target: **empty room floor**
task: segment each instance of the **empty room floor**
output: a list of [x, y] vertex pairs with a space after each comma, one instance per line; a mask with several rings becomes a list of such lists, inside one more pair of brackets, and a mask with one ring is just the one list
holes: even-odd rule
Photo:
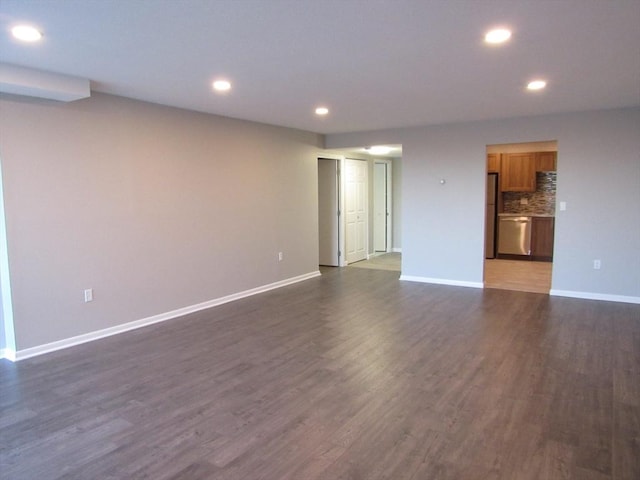
[[325, 268], [320, 277], [184, 317], [13, 364], [0, 360], [0, 463], [3, 478], [51, 480], [58, 479], [307, 479], [516, 479], [640, 479], [638, 444], [640, 433], [640, 305], [581, 300], [504, 290], [465, 288], [398, 281], [397, 272], [354, 268]]

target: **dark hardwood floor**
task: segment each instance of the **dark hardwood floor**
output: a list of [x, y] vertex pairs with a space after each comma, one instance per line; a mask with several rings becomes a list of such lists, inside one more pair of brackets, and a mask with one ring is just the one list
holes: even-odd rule
[[640, 305], [579, 300], [504, 290], [460, 288], [398, 281], [398, 272], [362, 269], [328, 269], [321, 277], [185, 317], [13, 364], [0, 361], [0, 477], [13, 480], [80, 479], [273, 479], [310, 480], [317, 479], [571, 479], [640, 479]]

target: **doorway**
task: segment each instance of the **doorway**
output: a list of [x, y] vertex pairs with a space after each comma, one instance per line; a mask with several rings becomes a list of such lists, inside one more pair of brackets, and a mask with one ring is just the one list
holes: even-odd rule
[[[400, 198], [395, 198], [401, 193], [401, 145], [389, 147], [388, 155], [372, 156], [369, 151], [371, 147], [353, 148], [334, 152], [326, 151], [318, 159], [319, 266], [346, 266], [358, 262], [362, 263], [376, 257], [392, 254], [396, 264], [400, 262], [399, 258], [401, 253], [399, 223], [401, 217], [399, 209], [401, 204]], [[378, 222], [375, 218], [374, 201], [378, 214]], [[383, 260], [390, 261], [389, 259], [378, 259], [378, 263]], [[363, 160], [359, 155], [369, 157]]]
[[375, 160], [374, 165], [373, 198], [373, 234], [374, 252], [379, 253], [392, 252], [392, 194], [391, 161], [387, 160]]
[[340, 223], [340, 159], [318, 158], [318, 204], [319, 238], [319, 265], [328, 266], [340, 266], [340, 238], [341, 234]]
[[328, 266], [342, 266], [367, 259], [369, 242], [368, 172], [369, 164], [366, 160], [318, 157], [318, 209], [319, 231], [319, 265]]
[[552, 141], [491, 145], [486, 146], [487, 181], [485, 231], [484, 287], [489, 288], [506, 289], [548, 294], [551, 288], [556, 201], [557, 141]]

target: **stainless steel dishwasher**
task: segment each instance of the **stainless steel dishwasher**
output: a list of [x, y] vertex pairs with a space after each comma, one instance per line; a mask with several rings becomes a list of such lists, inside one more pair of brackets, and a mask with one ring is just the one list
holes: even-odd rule
[[502, 216], [499, 220], [498, 245], [498, 254], [525, 255], [531, 255], [531, 217], [527, 216]]

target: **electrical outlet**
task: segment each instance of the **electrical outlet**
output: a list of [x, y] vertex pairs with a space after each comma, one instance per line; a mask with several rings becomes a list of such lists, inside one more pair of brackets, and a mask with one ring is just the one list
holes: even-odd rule
[[282, 261], [283, 259], [283, 252], [278, 252], [278, 261]]
[[568, 204], [564, 201], [561, 201], [559, 207], [560, 207], [560, 211], [566, 211], [567, 205]]
[[84, 300], [85, 302], [89, 302], [93, 301], [93, 290], [91, 289], [85, 289], [84, 292]]
[[593, 268], [597, 270], [601, 269], [601, 260], [597, 259], [593, 261]]

